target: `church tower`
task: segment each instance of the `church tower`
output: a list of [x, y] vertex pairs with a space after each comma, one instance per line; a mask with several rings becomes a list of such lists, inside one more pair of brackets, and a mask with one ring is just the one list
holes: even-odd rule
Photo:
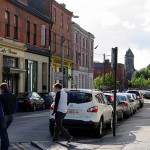
[[134, 70], [135, 72], [134, 63], [134, 55], [130, 48], [129, 48], [127, 52], [126, 50], [125, 59], [125, 64], [126, 74], [126, 78], [127, 80], [131, 80]]

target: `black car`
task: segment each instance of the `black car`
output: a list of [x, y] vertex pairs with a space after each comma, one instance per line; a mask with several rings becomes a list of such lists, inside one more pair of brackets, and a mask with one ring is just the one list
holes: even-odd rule
[[46, 92], [41, 92], [43, 93], [37, 93], [44, 99], [45, 107], [48, 108], [49, 108], [53, 101], [53, 97], [48, 94], [50, 93]]
[[144, 92], [143, 96], [145, 99], [150, 99], [150, 91], [145, 91], [145, 94]]
[[[120, 104], [118, 99], [116, 99], [116, 105], [117, 119], [119, 120], [123, 120], [124, 116], [123, 113], [123, 109], [121, 105], [122, 104]], [[105, 96], [109, 104], [110, 103], [112, 106], [113, 108], [114, 100], [114, 95], [111, 93], [104, 93]]]
[[18, 93], [17, 97], [19, 110], [26, 110], [30, 109], [34, 111], [36, 111], [37, 108], [45, 109], [45, 105], [44, 100], [40, 95], [35, 92], [29, 92], [25, 93]]

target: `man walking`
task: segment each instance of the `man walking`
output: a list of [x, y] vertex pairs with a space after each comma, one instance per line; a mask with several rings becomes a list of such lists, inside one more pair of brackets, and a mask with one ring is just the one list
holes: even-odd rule
[[54, 85], [54, 92], [56, 93], [54, 105], [54, 109], [52, 115], [56, 114], [55, 115], [55, 124], [54, 135], [53, 142], [57, 142], [58, 140], [59, 135], [60, 131], [61, 131], [61, 132], [65, 137], [68, 142], [69, 143], [70, 143], [73, 137], [66, 131], [62, 125], [62, 121], [65, 116], [67, 112], [67, 97], [68, 97], [67, 93], [63, 90], [62, 91], [62, 87], [61, 84], [58, 83]]
[[0, 128], [1, 144], [1, 150], [8, 150], [9, 144], [9, 140], [7, 130], [10, 125], [11, 124], [13, 120], [13, 116], [16, 102], [16, 96], [13, 94], [9, 92], [7, 83], [2, 83], [0, 86], [1, 93], [0, 96], [1, 109], [3, 110], [3, 114], [0, 118]]

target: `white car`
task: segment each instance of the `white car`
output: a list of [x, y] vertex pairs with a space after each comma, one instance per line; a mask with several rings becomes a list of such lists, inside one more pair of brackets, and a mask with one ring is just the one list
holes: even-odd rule
[[[68, 95], [68, 111], [63, 121], [63, 125], [67, 128], [74, 128], [79, 129], [77, 128], [84, 129], [91, 129], [95, 131], [95, 136], [96, 134], [99, 138], [100, 137], [103, 135], [103, 131], [104, 125], [108, 128], [110, 129], [112, 128], [113, 116], [113, 109], [111, 105], [107, 102], [106, 98], [102, 92], [93, 90], [81, 89], [65, 89]], [[49, 125], [50, 132], [53, 136], [54, 130], [55, 117], [51, 115], [53, 111], [53, 104], [50, 108], [50, 112]]]

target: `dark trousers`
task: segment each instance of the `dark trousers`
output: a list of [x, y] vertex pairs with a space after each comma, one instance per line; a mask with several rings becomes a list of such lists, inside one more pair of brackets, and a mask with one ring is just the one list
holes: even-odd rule
[[64, 136], [66, 139], [70, 139], [71, 137], [71, 136], [65, 129], [62, 125], [62, 121], [66, 114], [65, 113], [57, 112], [56, 111], [55, 118], [55, 126], [54, 135], [54, 139], [58, 140], [59, 135], [60, 131]]
[[7, 130], [11, 123], [12, 123], [13, 119], [13, 115], [7, 115], [3, 117], [0, 119], [0, 129], [1, 143], [1, 150], [8, 150], [9, 144], [9, 140]]

